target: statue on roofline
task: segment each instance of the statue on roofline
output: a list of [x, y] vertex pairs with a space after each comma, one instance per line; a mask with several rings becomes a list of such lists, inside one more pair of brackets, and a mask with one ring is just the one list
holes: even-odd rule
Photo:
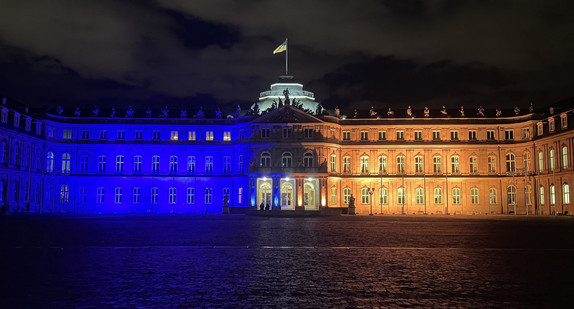
[[394, 110], [393, 112], [391, 108], [389, 108], [387, 112], [388, 117], [393, 117], [394, 115]]
[[166, 105], [165, 107], [164, 105], [164, 107], [161, 111], [161, 115], [159, 115], [163, 118], [168, 118], [169, 110]]
[[58, 115], [62, 115], [64, 110], [63, 110], [62, 106], [58, 106], [56, 112], [57, 110]]
[[520, 109], [517, 107], [515, 107], [514, 110], [515, 115], [518, 116], [520, 113]]
[[237, 107], [233, 115], [235, 119], [236, 118], [239, 117], [241, 112], [241, 109], [239, 105], [237, 105]]
[[460, 115], [461, 117], [465, 117], [464, 107], [462, 106], [460, 106], [460, 111], [459, 109]]
[[338, 108], [338, 104], [335, 108], [335, 114], [338, 119], [340, 116], [340, 109]]
[[441, 112], [442, 115], [447, 115], [448, 114], [445, 106], [443, 104]]
[[481, 106], [479, 106], [477, 114], [477, 116], [483, 117], [485, 116], [484, 113], [484, 108]]
[[76, 107], [74, 114], [76, 117], [79, 117], [81, 113], [79, 107]]
[[222, 113], [219, 107], [218, 106], [218, 110], [217, 108], [215, 115], [216, 113], [216, 119], [221, 119], [222, 117]]
[[94, 105], [94, 109], [92, 111], [92, 115], [97, 117], [99, 113], [99, 108], [96, 106], [98, 105]]
[[114, 118], [115, 116], [115, 114], [116, 112], [114, 107], [112, 107], [111, 114], [110, 113], [110, 118]]
[[495, 113], [496, 117], [500, 117], [502, 115], [502, 111], [498, 108], [496, 110], [496, 115]]
[[531, 100], [529, 108], [529, 113], [533, 113], [534, 111], [533, 103]]
[[133, 117], [134, 111], [132, 107], [133, 106], [129, 106], [129, 108], [126, 112], [126, 117], [131, 117], [129, 118]]
[[358, 113], [356, 108], [355, 110], [354, 108], [354, 116], [352, 117], [357, 118]]
[[182, 109], [180, 113], [180, 118], [187, 118], [187, 111], [186, 109]]
[[369, 113], [371, 117], [373, 117], [377, 115], [377, 113], [374, 109], [374, 106], [371, 106]]
[[407, 109], [407, 114], [409, 117], [413, 117], [413, 115], [412, 110], [410, 104]]
[[424, 117], [430, 117], [430, 111], [428, 107], [426, 106], [425, 105], [424, 113]]
[[146, 118], [150, 118], [152, 117], [152, 113], [151, 108], [148, 108], [146, 111]]
[[288, 105], [290, 104], [289, 93], [289, 91], [287, 87], [283, 92], [283, 93], [285, 97], [285, 104]]
[[196, 118], [204, 118], [204, 115], [203, 108], [201, 105], [200, 107], [196, 114]]

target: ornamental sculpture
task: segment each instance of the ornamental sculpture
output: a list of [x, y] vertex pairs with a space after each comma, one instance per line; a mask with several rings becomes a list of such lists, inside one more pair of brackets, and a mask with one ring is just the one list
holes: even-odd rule
[[126, 116], [124, 117], [132, 118], [134, 113], [133, 107], [131, 106], [130, 105], [128, 110], [126, 110]]
[[424, 117], [430, 117], [430, 111], [428, 107], [426, 106], [425, 105], [424, 112]]
[[79, 117], [81, 114], [79, 107], [76, 107], [75, 112], [74, 110], [74, 115], [77, 117]]
[[484, 108], [481, 106], [480, 105], [478, 109], [477, 116], [485, 117], [483, 116], [485, 116], [484, 113]]

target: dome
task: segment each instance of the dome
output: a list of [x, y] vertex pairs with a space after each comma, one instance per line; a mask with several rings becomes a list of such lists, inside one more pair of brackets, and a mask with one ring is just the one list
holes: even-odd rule
[[[281, 82], [272, 84], [269, 91], [260, 92], [259, 100], [256, 104], [258, 105], [260, 112], [272, 108], [273, 104], [277, 107], [281, 104], [287, 104], [286, 100], [288, 99], [290, 105], [298, 105], [304, 110], [309, 110], [313, 113], [315, 113], [320, 103], [316, 102], [313, 93], [309, 91], [303, 90], [303, 85], [292, 81], [293, 77], [289, 76], [281, 77]], [[254, 103], [251, 107], [252, 109], [255, 105]]]

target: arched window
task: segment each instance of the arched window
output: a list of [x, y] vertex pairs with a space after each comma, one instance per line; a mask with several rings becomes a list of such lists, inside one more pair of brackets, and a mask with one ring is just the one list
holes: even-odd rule
[[453, 188], [452, 196], [453, 200], [453, 204], [455, 204], [456, 205], [461, 203], [461, 198], [460, 200], [461, 195], [461, 191], [460, 188]]
[[474, 204], [479, 204], [479, 189], [477, 188], [471, 188], [471, 203]]
[[542, 151], [538, 152], [538, 169], [540, 173], [542, 173], [544, 169], [544, 156]]
[[292, 154], [289, 152], [284, 152], [282, 155], [282, 167], [288, 168], [292, 167]]
[[103, 204], [104, 202], [104, 188], [102, 187], [98, 187], [97, 190], [97, 198], [96, 200], [98, 204]]
[[343, 158], [343, 172], [346, 173], [350, 173], [351, 171], [351, 167], [350, 169], [351, 163], [351, 158], [350, 156], [346, 156], [344, 157]]
[[386, 173], [387, 171], [387, 156], [383, 155], [382, 155], [378, 157], [378, 165], [379, 163], [378, 169], [379, 173]]
[[397, 173], [400, 174], [404, 174], [405, 172], [405, 156], [401, 155], [400, 155], [396, 157], [397, 169]]
[[168, 192], [169, 204], [175, 204], [177, 199], [177, 189], [174, 187], [170, 187]]
[[507, 203], [510, 205], [515, 205], [516, 203], [516, 190], [515, 186], [512, 185], [507, 187]]
[[415, 189], [417, 190], [415, 191], [416, 195], [416, 205], [417, 203], [419, 205], [424, 204], [424, 195], [423, 188], [419, 188], [421, 187]]
[[361, 189], [361, 203], [364, 204], [369, 204], [370, 202], [369, 188], [364, 187], [364, 188]]
[[46, 172], [51, 173], [53, 172], [54, 168], [54, 153], [52, 152], [48, 152], [46, 155]]
[[140, 155], [135, 155], [133, 161], [133, 171], [136, 172], [141, 172], [142, 162], [142, 156]]
[[423, 157], [424, 156], [416, 156], [414, 157], [415, 169], [415, 173], [420, 174], [424, 172]]
[[70, 171], [71, 157], [69, 153], [63, 153], [62, 156], [62, 173], [65, 174], [70, 173]]
[[555, 205], [556, 203], [556, 192], [554, 184], [551, 184], [549, 188], [550, 194], [550, 203], [551, 205]]
[[540, 204], [543, 205], [545, 204], [545, 188], [542, 186], [540, 186], [539, 190]]
[[562, 146], [561, 150], [561, 154], [562, 158], [561, 161], [562, 165], [562, 169], [567, 169], [569, 165], [568, 158], [568, 150], [567, 146]]
[[380, 199], [380, 204], [388, 204], [388, 189], [385, 187], [383, 187], [381, 188], [380, 189], [379, 195]]
[[472, 174], [477, 174], [478, 172], [478, 159], [476, 156], [473, 156], [469, 157], [469, 172]]
[[260, 166], [263, 167], [271, 167], [271, 156], [269, 152], [262, 152], [260, 156]]
[[532, 188], [530, 184], [527, 184], [525, 187], [525, 199], [526, 205], [532, 205]]
[[336, 166], [336, 160], [337, 162], [336, 156], [335, 154], [331, 154], [330, 159], [330, 170], [331, 172], [335, 172], [337, 171]]
[[530, 152], [527, 151], [523, 153], [523, 165], [524, 173], [526, 174], [530, 172], [531, 170], [531, 156]]
[[549, 151], [549, 171], [551, 171], [551, 172], [555, 170], [555, 151], [552, 147]]
[[344, 188], [343, 190], [344, 204], [349, 204], [349, 200], [351, 195], [351, 189], [349, 188]]
[[123, 172], [124, 168], [124, 157], [123, 155], [119, 155], [117, 156], [116, 157], [116, 172]]
[[492, 204], [497, 204], [497, 190], [495, 188], [491, 188], [489, 191], [489, 202], [492, 206]]
[[437, 204], [442, 204], [442, 188], [438, 188], [438, 187], [434, 189], [434, 203]]
[[178, 162], [178, 157], [176, 156], [170, 156], [170, 161], [169, 170], [172, 174], [173, 173], [177, 172]]
[[569, 184], [565, 183], [563, 185], [563, 204], [570, 204], [570, 188]]
[[360, 157], [361, 167], [361, 173], [368, 173], [369, 171], [369, 157], [365, 155], [364, 155]]
[[69, 186], [67, 185], [62, 185], [61, 187], [60, 198], [60, 202], [63, 203], [68, 203], [69, 201]]
[[433, 156], [433, 173], [438, 174], [442, 173], [441, 172], [441, 156], [435, 155], [437, 156]]
[[310, 152], [308, 152], [304, 154], [304, 167], [313, 167], [314, 165], [314, 155]]
[[460, 159], [458, 155], [456, 155], [451, 157], [451, 171], [453, 174], [457, 174], [460, 173]]
[[506, 155], [506, 172], [509, 173], [514, 173], [515, 171], [515, 155], [511, 153], [510, 153]]
[[114, 200], [115, 204], [121, 204], [122, 202], [122, 187], [116, 187], [115, 190], [115, 198]]
[[489, 175], [493, 175], [496, 174], [497, 169], [496, 164], [496, 157], [494, 156], [489, 156], [488, 159], [488, 171]]
[[152, 157], [152, 172], [156, 172], [155, 173], [159, 172], [160, 162], [160, 157], [159, 155], [155, 155], [153, 156]]

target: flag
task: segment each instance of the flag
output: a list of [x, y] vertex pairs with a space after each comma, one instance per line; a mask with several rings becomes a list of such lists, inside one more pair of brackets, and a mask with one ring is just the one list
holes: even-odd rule
[[274, 54], [280, 53], [287, 50], [287, 39], [273, 51], [273, 55]]

